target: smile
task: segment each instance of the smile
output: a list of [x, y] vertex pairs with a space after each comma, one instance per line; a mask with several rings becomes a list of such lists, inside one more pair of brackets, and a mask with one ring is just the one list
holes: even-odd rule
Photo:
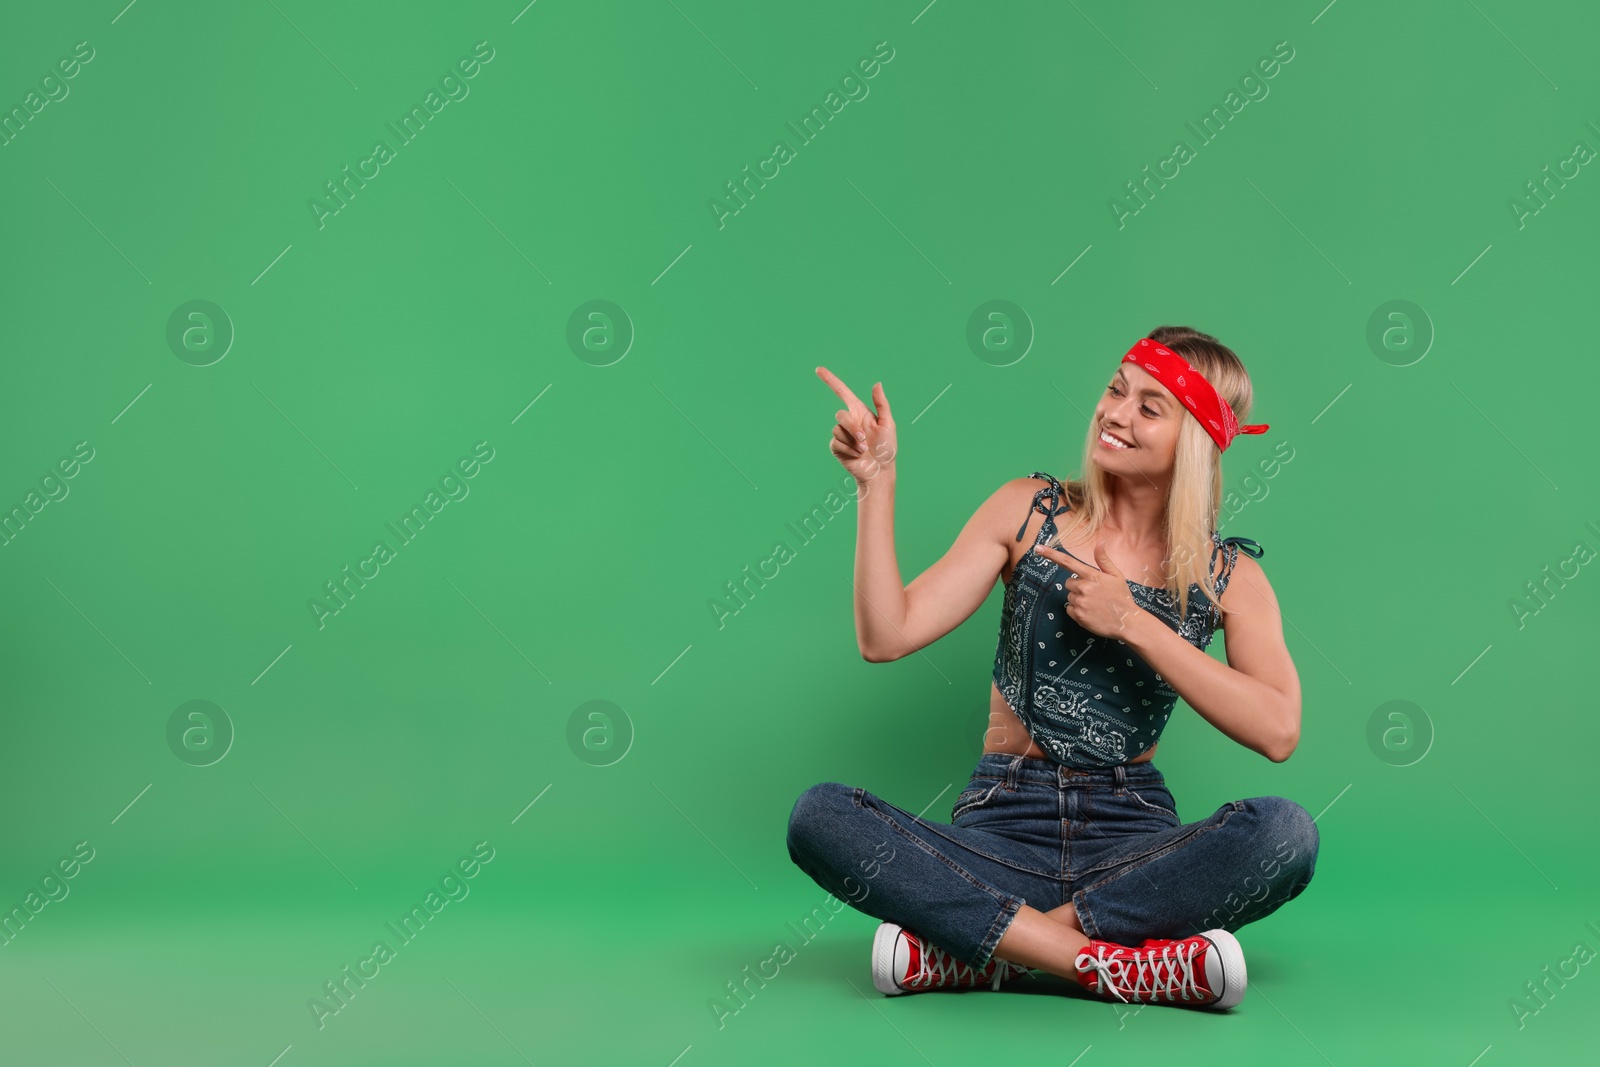
[[1105, 430], [1102, 430], [1099, 439], [1108, 446], [1122, 450], [1136, 447], [1116, 437]]

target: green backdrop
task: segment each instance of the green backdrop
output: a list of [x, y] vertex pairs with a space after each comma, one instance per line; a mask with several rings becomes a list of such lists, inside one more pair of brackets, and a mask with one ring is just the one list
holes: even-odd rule
[[[5, 336], [0, 575], [6, 597], [0, 976], [7, 1064], [644, 1064], [1073, 1062], [1176, 1054], [1191, 1062], [1551, 1064], [1592, 1052], [1599, 992], [1591, 683], [1599, 538], [1585, 313], [1593, 299], [1600, 127], [1592, 12], [1579, 5], [1180, 4], [891, 2], [780, 7], [711, 0], [427, 4], [105, 2], [10, 7], [0, 39]], [[1232, 1015], [1116, 1007], [1054, 993], [879, 998], [867, 973], [872, 919], [826, 900], [785, 853], [785, 819], [806, 786], [841, 780], [943, 821], [979, 753], [1001, 593], [924, 654], [877, 666], [859, 658], [850, 611], [855, 515], [827, 443], [837, 403], [812, 370], [825, 363], [864, 396], [882, 379], [901, 427], [896, 548], [907, 581], [936, 560], [996, 486], [1039, 468], [1074, 476], [1087, 413], [1127, 344], [1160, 323], [1213, 332], [1246, 360], [1271, 434], [1229, 450], [1224, 531], [1261, 542], [1305, 695], [1300, 749], [1280, 766], [1231, 743], [1188, 710], [1174, 717], [1158, 760], [1188, 820], [1236, 797], [1284, 794], [1319, 817], [1318, 875], [1301, 899], [1243, 932], [1252, 989]], [[795, 957], [741, 1002], [727, 994], [782, 941]], [[743, 584], [782, 541], [791, 550], [774, 578]]]

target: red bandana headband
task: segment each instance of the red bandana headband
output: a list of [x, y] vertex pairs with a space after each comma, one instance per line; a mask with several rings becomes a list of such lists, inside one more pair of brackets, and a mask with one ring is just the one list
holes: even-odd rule
[[1269, 424], [1240, 425], [1230, 405], [1218, 395], [1213, 386], [1184, 358], [1157, 342], [1145, 338], [1139, 340], [1123, 357], [1122, 362], [1134, 362], [1149, 372], [1171, 391], [1199, 421], [1221, 450], [1226, 450], [1237, 435], [1265, 433]]

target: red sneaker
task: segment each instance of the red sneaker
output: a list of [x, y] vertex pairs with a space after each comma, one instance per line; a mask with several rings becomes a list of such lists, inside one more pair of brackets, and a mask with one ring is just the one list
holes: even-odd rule
[[1022, 978], [1030, 972], [1028, 968], [993, 958], [981, 969], [974, 968], [912, 932], [892, 923], [880, 923], [874, 937], [871, 961], [874, 988], [886, 995], [944, 989], [999, 988], [1002, 982]]
[[1113, 996], [1126, 1003], [1184, 1003], [1215, 1009], [1228, 1009], [1242, 1001], [1248, 981], [1242, 949], [1233, 934], [1220, 928], [1182, 939], [1148, 939], [1135, 948], [1094, 940], [1077, 955], [1078, 982], [1086, 989], [1108, 999]]

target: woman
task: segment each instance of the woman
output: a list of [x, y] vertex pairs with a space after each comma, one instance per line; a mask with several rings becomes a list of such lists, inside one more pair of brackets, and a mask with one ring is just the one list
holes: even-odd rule
[[[1094, 995], [1124, 1002], [1229, 1008], [1241, 1001], [1247, 981], [1243, 953], [1232, 931], [1266, 916], [1304, 890], [1314, 871], [1319, 831], [1303, 807], [1279, 796], [1231, 801], [1201, 821], [1183, 823], [1153, 759], [1158, 737], [1179, 697], [1226, 736], [1278, 763], [1299, 743], [1300, 686], [1255, 542], [1214, 532], [1222, 488], [1221, 454], [1239, 434], [1262, 434], [1267, 425], [1240, 426], [1235, 413], [1251, 408], [1251, 381], [1237, 356], [1211, 336], [1184, 327], [1160, 327], [1132, 346], [1117, 367], [1090, 420], [1080, 480], [1064, 484], [1045, 472], [1009, 481], [980, 506], [943, 557], [902, 589], [893, 541], [896, 429], [881, 382], [873, 387], [874, 413], [825, 367], [816, 371], [843, 401], [829, 448], [859, 483], [855, 615], [859, 649], [870, 662], [896, 661], [950, 632], [982, 605], [998, 576], [1006, 586], [984, 751], [947, 824], [924, 820], [858, 787], [827, 781], [802, 792], [789, 818], [787, 842], [792, 861], [830, 892], [883, 922], [873, 942], [874, 985], [883, 993], [999, 987], [1036, 969], [1076, 981]], [[1219, 625], [1226, 631], [1227, 665], [1204, 652]]]

